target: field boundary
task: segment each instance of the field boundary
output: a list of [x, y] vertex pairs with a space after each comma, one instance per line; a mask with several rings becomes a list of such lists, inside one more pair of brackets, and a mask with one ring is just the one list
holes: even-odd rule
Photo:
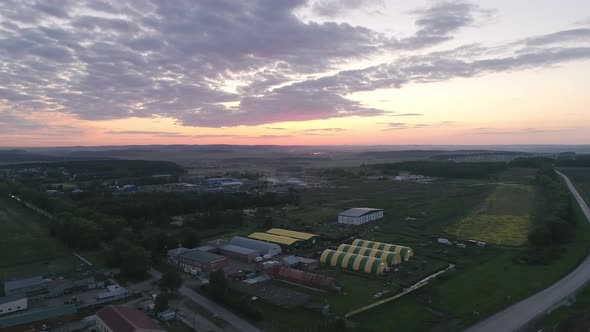
[[435, 273], [423, 279], [401, 292], [393, 296], [379, 301], [352, 311], [346, 314], [344, 318], [349, 318], [365, 311], [379, 306], [397, 299], [418, 289], [426, 285], [433, 279], [455, 268], [455, 264], [450, 264], [447, 268], [441, 271]]

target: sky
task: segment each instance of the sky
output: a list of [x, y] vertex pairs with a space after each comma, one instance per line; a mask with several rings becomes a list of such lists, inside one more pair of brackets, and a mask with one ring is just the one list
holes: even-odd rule
[[590, 7], [586, 0], [488, 0], [470, 1], [396, 0], [115, 0], [4, 0], [0, 2], [0, 147], [72, 146], [77, 145], [200, 144], [354, 145], [456, 144], [590, 144]]

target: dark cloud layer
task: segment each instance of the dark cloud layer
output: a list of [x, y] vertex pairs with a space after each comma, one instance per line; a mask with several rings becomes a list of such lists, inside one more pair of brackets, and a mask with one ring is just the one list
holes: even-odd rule
[[[0, 129], [8, 128], [10, 122], [25, 126], [23, 115], [30, 115], [40, 111], [62, 112], [81, 119], [98, 120], [138, 117], [170, 117], [187, 126], [214, 127], [267, 124], [286, 121], [300, 121], [355, 116], [372, 116], [390, 114], [384, 110], [370, 107], [347, 97], [351, 93], [387, 88], [398, 88], [406, 84], [436, 82], [461, 77], [472, 77], [488, 73], [522, 70], [590, 58], [590, 30], [586, 28], [561, 31], [489, 48], [481, 45], [469, 45], [450, 50], [426, 53], [426, 49], [452, 39], [457, 31], [487, 18], [492, 12], [467, 2], [442, 2], [410, 12], [415, 18], [416, 32], [408, 37], [395, 38], [361, 27], [343, 23], [302, 21], [293, 12], [307, 5], [329, 17], [359, 7], [362, 3], [356, 0], [308, 2], [304, 0], [186, 0], [170, 1], [148, 0], [108, 1], [4, 0], [0, 4], [0, 100], [4, 104]], [[337, 72], [339, 65], [376, 55], [391, 54], [391, 60], [371, 67]], [[418, 116], [413, 113], [402, 113], [392, 116]], [[177, 137], [178, 133], [152, 133]], [[328, 71], [335, 74], [325, 76], [317, 75]]]

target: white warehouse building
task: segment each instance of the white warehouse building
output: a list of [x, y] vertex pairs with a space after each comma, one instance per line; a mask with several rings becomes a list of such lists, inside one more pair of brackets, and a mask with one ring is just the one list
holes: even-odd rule
[[342, 212], [338, 216], [338, 223], [343, 224], [360, 225], [365, 223], [383, 218], [383, 209], [365, 208], [353, 208]]

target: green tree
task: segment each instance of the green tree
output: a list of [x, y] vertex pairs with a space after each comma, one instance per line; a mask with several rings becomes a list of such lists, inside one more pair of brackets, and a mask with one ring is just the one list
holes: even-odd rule
[[126, 220], [120, 217], [105, 217], [100, 220], [100, 225], [103, 231], [105, 241], [110, 241], [116, 237], [119, 232], [127, 226]]
[[166, 293], [171, 292], [175, 292], [181, 287], [182, 283], [182, 279], [180, 274], [176, 271], [169, 271], [165, 273], [164, 273], [162, 277], [159, 282], [159, 288], [161, 291]]
[[209, 278], [209, 289], [210, 295], [213, 299], [218, 300], [222, 300], [225, 296], [227, 292], [228, 286], [228, 282], [222, 269], [220, 269], [210, 273]]
[[141, 247], [134, 245], [130, 245], [125, 252], [121, 253], [121, 257], [120, 268], [121, 274], [126, 277], [132, 279], [140, 279], [146, 276], [149, 265], [150, 260], [149, 253]]
[[546, 247], [552, 245], [552, 235], [551, 231], [548, 227], [544, 226], [540, 226], [533, 229], [529, 235], [529, 241], [533, 246], [538, 247]]
[[159, 313], [166, 310], [168, 307], [168, 296], [164, 294], [158, 294], [154, 302], [155, 306], [154, 307], [154, 311], [157, 313]]
[[192, 248], [198, 245], [199, 243], [199, 238], [198, 233], [194, 230], [190, 228], [186, 228], [183, 232], [182, 237], [182, 246], [186, 248]]

